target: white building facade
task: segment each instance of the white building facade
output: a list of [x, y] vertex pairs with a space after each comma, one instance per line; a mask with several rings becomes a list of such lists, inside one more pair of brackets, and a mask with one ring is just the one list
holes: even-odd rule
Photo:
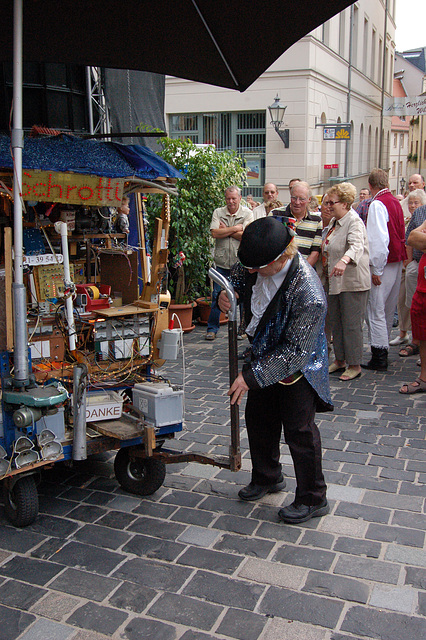
[[[282, 201], [288, 201], [288, 181], [295, 177], [309, 181], [315, 194], [322, 194], [334, 181], [351, 180], [359, 189], [365, 186], [369, 170], [380, 163], [383, 168], [390, 169], [389, 156], [391, 118], [381, 118], [382, 80], [384, 70], [384, 95], [392, 94], [395, 21], [395, 0], [388, 0], [388, 13], [385, 21], [385, 4], [380, 0], [361, 0], [303, 38], [285, 53], [250, 87], [243, 93], [171, 77], [166, 78], [166, 120], [170, 137], [188, 137], [197, 143], [214, 143], [219, 148], [232, 148], [245, 157], [250, 170], [246, 192], [260, 196], [263, 182], [277, 183]], [[267, 107], [272, 104], [277, 94], [287, 107], [282, 128], [289, 129], [289, 148], [285, 148], [282, 141], [270, 124]], [[323, 124], [351, 123], [351, 140], [323, 140]], [[240, 37], [242, 41], [251, 34], [245, 34]], [[240, 36], [236, 25], [236, 38]]]

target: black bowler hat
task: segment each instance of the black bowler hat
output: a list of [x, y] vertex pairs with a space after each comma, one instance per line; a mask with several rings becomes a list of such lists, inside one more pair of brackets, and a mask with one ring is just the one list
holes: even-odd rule
[[244, 267], [250, 269], [256, 269], [261, 268], [275, 261], [283, 253], [290, 243], [295, 235], [294, 231], [280, 221], [270, 216], [257, 219], [246, 227], [243, 233], [238, 252], [238, 258]]

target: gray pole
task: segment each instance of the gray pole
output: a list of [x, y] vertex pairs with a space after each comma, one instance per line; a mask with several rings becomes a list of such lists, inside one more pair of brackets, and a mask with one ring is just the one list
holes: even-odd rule
[[[350, 10], [350, 27], [349, 50], [348, 80], [347, 107], [347, 116], [346, 121], [350, 124], [351, 96], [352, 65], [353, 49], [353, 40], [354, 18], [354, 7], [355, 6], [351, 5]], [[349, 178], [349, 146], [351, 141], [347, 140], [345, 143], [345, 169], [344, 174], [345, 178]], [[351, 138], [353, 132], [351, 130]]]
[[381, 95], [380, 127], [379, 142], [379, 153], [378, 166], [381, 167], [382, 165], [382, 158], [383, 136], [383, 120], [384, 98], [385, 91], [386, 69], [386, 48], [387, 26], [388, 4], [388, 0], [386, 0], [385, 7], [384, 33], [383, 48], [382, 80]]

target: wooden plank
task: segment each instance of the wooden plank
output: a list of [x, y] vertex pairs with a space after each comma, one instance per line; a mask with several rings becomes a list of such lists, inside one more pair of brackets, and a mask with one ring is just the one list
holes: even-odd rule
[[24, 472], [28, 472], [30, 470], [36, 469], [45, 466], [50, 465], [64, 459], [64, 455], [62, 454], [53, 460], [42, 460], [38, 462], [26, 465], [19, 469], [14, 469], [0, 477], [0, 480], [17, 475]]
[[110, 318], [114, 317], [134, 315], [148, 313], [152, 313], [156, 311], [158, 307], [157, 306], [146, 308], [140, 306], [130, 305], [119, 307], [112, 307], [105, 309], [94, 310], [93, 312], [96, 316], [100, 316], [106, 318]]
[[119, 420], [94, 422], [90, 423], [91, 427], [101, 434], [113, 438], [120, 440], [129, 440], [143, 436], [143, 427], [142, 423], [134, 424], [123, 419]]
[[12, 227], [6, 227], [4, 232], [5, 254], [5, 302], [6, 324], [6, 346], [7, 350], [11, 350], [14, 345], [14, 334], [13, 309], [12, 286], [13, 279], [12, 270]]

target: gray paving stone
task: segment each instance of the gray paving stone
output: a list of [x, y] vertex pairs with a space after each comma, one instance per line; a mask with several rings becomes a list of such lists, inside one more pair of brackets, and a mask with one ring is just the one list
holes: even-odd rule
[[380, 543], [370, 542], [366, 540], [355, 539], [341, 536], [337, 540], [332, 550], [355, 555], [365, 555], [366, 557], [379, 558], [381, 551], [381, 547]]
[[294, 543], [300, 539], [302, 532], [301, 528], [291, 525], [286, 525], [282, 523], [276, 523], [262, 522], [256, 532], [257, 536], [262, 538], [285, 541], [292, 543]]
[[417, 612], [419, 615], [426, 616], [426, 593], [419, 592], [418, 597], [418, 605]]
[[142, 613], [159, 593], [144, 586], [125, 581], [120, 586], [108, 599], [109, 604], [118, 609], [129, 611], [136, 613]]
[[412, 589], [400, 587], [392, 587], [375, 585], [372, 590], [371, 596], [369, 602], [370, 606], [386, 609], [402, 613], [412, 613], [417, 602], [417, 592]]
[[175, 627], [152, 619], [133, 618], [126, 626], [123, 632], [121, 633], [121, 637], [126, 640], [175, 640], [177, 637], [177, 632]]
[[69, 568], [57, 577], [49, 586], [58, 591], [100, 602], [114, 589], [118, 586], [119, 582], [111, 578]]
[[270, 587], [259, 605], [259, 611], [269, 616], [278, 616], [293, 620], [319, 625], [327, 628], [334, 629], [343, 609], [343, 603], [331, 599], [274, 587]]
[[65, 640], [73, 634], [75, 630], [71, 627], [49, 620], [40, 619], [36, 621], [34, 625], [22, 635], [20, 636], [20, 640]]
[[202, 547], [209, 547], [213, 545], [221, 534], [216, 530], [190, 525], [178, 536], [177, 541], [186, 544], [193, 544]]
[[76, 610], [75, 610], [67, 620], [67, 623], [76, 626], [91, 630], [108, 635], [113, 635], [116, 630], [124, 623], [127, 618], [127, 613], [108, 607], [99, 605], [91, 602], [88, 602]]
[[303, 548], [296, 546], [283, 545], [276, 552], [273, 559], [278, 562], [291, 565], [295, 565], [325, 571], [329, 570], [335, 558], [335, 554], [331, 552], [320, 549], [315, 549]]
[[343, 516], [358, 519], [362, 519], [369, 522], [375, 522], [387, 524], [390, 520], [391, 516], [391, 511], [387, 509], [377, 507], [340, 502], [337, 506], [334, 512], [336, 516]]
[[217, 632], [239, 640], [257, 640], [262, 632], [263, 629], [268, 621], [267, 617], [245, 611], [242, 611], [238, 609], [229, 609], [226, 613], [219, 626]]
[[109, 501], [108, 506], [111, 509], [119, 511], [128, 512], [132, 512], [135, 508], [139, 506], [140, 502], [140, 498], [124, 495], [119, 495], [114, 497]]
[[274, 542], [257, 538], [250, 538], [229, 534], [223, 534], [214, 546], [216, 550], [239, 554], [242, 556], [252, 556], [260, 558], [267, 558], [275, 544]]
[[377, 478], [358, 476], [351, 480], [351, 486], [358, 487], [375, 491], [382, 491], [392, 493], [397, 493], [399, 487], [399, 483], [395, 481], [383, 479], [382, 477]]
[[377, 638], [381, 640], [418, 639], [425, 637], [426, 633], [426, 620], [421, 618], [394, 613], [384, 612], [359, 606], [353, 606], [347, 613], [341, 627], [342, 631], [346, 631], [357, 635], [366, 636], [373, 638]]
[[399, 527], [374, 524], [370, 524], [366, 533], [366, 538], [387, 542], [395, 542], [402, 545], [411, 546], [422, 548], [425, 540], [425, 535], [422, 531]]
[[18, 579], [33, 584], [43, 586], [48, 582], [62, 570], [61, 566], [51, 562], [19, 556], [15, 556], [0, 567], [0, 575]]
[[34, 613], [41, 617], [48, 618], [53, 620], [60, 621], [72, 611], [79, 603], [78, 599], [70, 596], [66, 596], [62, 593], [50, 592], [44, 597], [35, 603], [31, 608], [31, 613]]
[[113, 574], [113, 577], [118, 578], [146, 586], [155, 589], [169, 591], [178, 591], [190, 576], [192, 571], [184, 567], [172, 565], [144, 559], [137, 558], [127, 560], [124, 564], [118, 567]]
[[363, 504], [374, 506], [417, 512], [421, 513], [423, 505], [423, 498], [412, 496], [408, 501], [406, 496], [396, 495], [386, 493], [367, 491], [363, 499]]
[[167, 519], [176, 510], [175, 506], [163, 503], [158, 503], [148, 500], [143, 500], [133, 509], [133, 513], [141, 515], [150, 517]]
[[214, 523], [214, 528], [237, 533], [244, 535], [251, 535], [255, 530], [259, 524], [258, 521], [251, 519], [236, 516], [224, 515], [218, 518]]
[[129, 553], [138, 556], [144, 556], [161, 560], [170, 561], [174, 561], [181, 552], [185, 549], [185, 545], [180, 543], [156, 538], [156, 537], [140, 535], [134, 535], [123, 548], [123, 552], [127, 554]]
[[198, 571], [184, 588], [183, 593], [186, 595], [202, 598], [211, 602], [253, 611], [264, 591], [262, 586], [235, 579], [225, 577], [203, 571]]
[[363, 490], [349, 486], [329, 485], [327, 491], [327, 496], [329, 500], [342, 500], [348, 502], [352, 502], [359, 503], [363, 495]]
[[170, 593], [166, 593], [161, 595], [159, 599], [155, 601], [149, 609], [148, 614], [152, 616], [189, 627], [210, 631], [214, 624], [223, 610], [223, 607], [196, 599], [189, 597]]
[[51, 536], [64, 539], [73, 534], [78, 529], [78, 523], [62, 518], [40, 514], [39, 515], [33, 524], [29, 525], [28, 529], [35, 533], [47, 536]]
[[55, 561], [60, 564], [88, 571], [93, 571], [100, 574], [107, 575], [124, 559], [120, 554], [93, 546], [71, 541], [55, 554]]
[[192, 524], [200, 526], [207, 527], [211, 524], [216, 517], [216, 515], [210, 512], [197, 510], [198, 509], [181, 507], [172, 515], [170, 519], [174, 521], [188, 524]]
[[340, 577], [324, 572], [310, 571], [305, 584], [302, 590], [313, 593], [359, 603], [366, 604], [368, 600], [370, 591], [369, 586], [362, 582], [348, 578]]
[[196, 493], [185, 491], [172, 490], [164, 495], [161, 499], [161, 503], [166, 503], [172, 505], [190, 507], [195, 507], [202, 500], [202, 496]]
[[302, 539], [299, 542], [300, 545], [308, 546], [317, 547], [325, 549], [331, 549], [333, 545], [335, 538], [332, 534], [322, 532], [322, 531], [309, 530], [304, 532]]
[[187, 528], [177, 523], [167, 522], [161, 520], [148, 517], [139, 517], [136, 521], [129, 525], [128, 530], [137, 533], [146, 534], [165, 539], [174, 540]]
[[7, 550], [19, 553], [26, 553], [31, 549], [46, 539], [44, 535], [29, 532], [28, 529], [23, 530], [8, 526], [5, 526], [2, 521], [0, 528], [0, 549]]
[[241, 564], [243, 560], [244, 556], [238, 556], [227, 553], [194, 547], [188, 547], [186, 551], [178, 558], [178, 563], [186, 566], [190, 566], [230, 575], [234, 573]]
[[67, 514], [68, 517], [76, 520], [89, 523], [93, 523], [106, 513], [105, 509], [91, 505], [85, 504], [84, 503], [79, 505]]
[[426, 515], [422, 514], [406, 512], [402, 511], [395, 511], [392, 518], [392, 524], [400, 525], [401, 526], [416, 529], [426, 530]]
[[192, 630], [187, 630], [184, 634], [179, 640], [213, 640], [218, 637], [217, 636], [213, 636], [209, 634], [205, 634], [205, 633]]
[[111, 531], [108, 527], [88, 524], [76, 531], [73, 538], [81, 542], [109, 549], [116, 550], [128, 541], [132, 534], [119, 531], [116, 531], [112, 537]]
[[35, 616], [15, 609], [0, 605], [0, 628], [2, 631], [2, 640], [16, 640], [20, 634], [26, 630], [36, 619]]
[[367, 559], [356, 557], [341, 556], [338, 559], [334, 569], [334, 573], [364, 579], [397, 585], [400, 573], [400, 568], [396, 565], [376, 560]]
[[111, 511], [108, 513], [99, 520], [97, 524], [112, 528], [113, 529], [122, 530], [126, 529], [129, 525], [137, 519], [136, 515], [125, 513], [118, 511]]
[[23, 610], [29, 610], [37, 601], [41, 599], [47, 590], [11, 579], [5, 582], [0, 587], [0, 603], [4, 605], [14, 607]]
[[389, 561], [398, 562], [409, 565], [413, 565], [422, 567], [426, 567], [426, 552], [420, 549], [416, 549], [394, 544], [395, 545], [389, 545], [384, 558]]
[[426, 569], [419, 568], [415, 567], [406, 567], [406, 573], [405, 584], [409, 584], [417, 588], [421, 589], [426, 590]]

